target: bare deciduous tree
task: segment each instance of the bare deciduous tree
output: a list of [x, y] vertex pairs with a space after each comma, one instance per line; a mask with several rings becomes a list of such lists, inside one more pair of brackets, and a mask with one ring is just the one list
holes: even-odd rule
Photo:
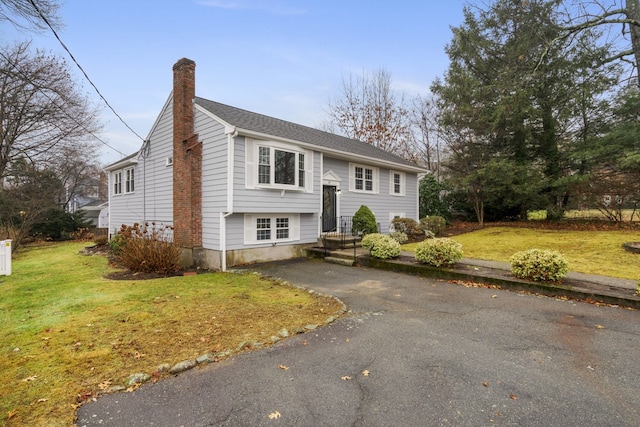
[[29, 43], [21, 43], [11, 48], [0, 49], [0, 180], [6, 176], [7, 167], [16, 159], [27, 158], [35, 164], [40, 160], [44, 160], [57, 150], [62, 150], [73, 147], [85, 150], [91, 150], [94, 143], [91, 134], [97, 132], [100, 127], [97, 120], [97, 111], [78, 90], [70, 76], [65, 62], [57, 57], [38, 51], [32, 54]]
[[339, 98], [329, 102], [329, 121], [321, 125], [324, 130], [337, 131], [351, 138], [366, 142], [390, 152], [409, 159], [411, 155], [409, 144], [411, 132], [409, 118], [409, 111], [406, 107], [403, 94], [397, 97], [391, 88], [391, 75], [386, 70], [382, 69], [372, 74], [364, 72], [358, 76], [351, 75], [342, 81], [341, 93]]
[[51, 0], [0, 0], [0, 21], [6, 21], [12, 23], [15, 27], [26, 29], [42, 30], [48, 27], [44, 19], [55, 27], [60, 27], [60, 20], [58, 16], [59, 5], [57, 1]]

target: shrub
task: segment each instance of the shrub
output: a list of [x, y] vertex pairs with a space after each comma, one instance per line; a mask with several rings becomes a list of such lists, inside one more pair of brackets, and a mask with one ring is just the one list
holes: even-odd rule
[[447, 223], [446, 224], [446, 219], [440, 216], [429, 216], [420, 219], [420, 226], [423, 230], [427, 231], [431, 231], [435, 236], [439, 235], [446, 227]]
[[539, 281], [558, 281], [568, 274], [568, 264], [560, 253], [556, 251], [533, 249], [518, 252], [510, 258], [511, 266], [511, 271], [517, 278]]
[[398, 231], [394, 231], [389, 234], [390, 237], [398, 242], [398, 243], [403, 244], [407, 242], [408, 241], [408, 237], [406, 233]]
[[108, 238], [106, 235], [99, 235], [101, 236], [96, 236], [94, 239], [94, 244], [97, 246], [101, 246], [106, 245], [109, 243]]
[[435, 234], [430, 230], [424, 230], [425, 239], [431, 239], [435, 238]]
[[181, 249], [172, 243], [172, 228], [168, 226], [158, 227], [154, 224], [150, 225], [135, 224], [131, 227], [123, 225], [118, 233], [111, 241], [111, 246], [123, 266], [134, 272], [151, 272], [161, 274], [171, 274], [180, 270]]
[[387, 259], [396, 257], [400, 254], [401, 248], [399, 243], [389, 236], [376, 233], [372, 233], [363, 237], [361, 244], [363, 248], [368, 249], [373, 257], [381, 259]]
[[356, 212], [353, 217], [352, 228], [352, 234], [355, 235], [365, 234], [378, 233], [378, 228], [375, 216], [371, 210], [366, 206], [362, 205]]
[[415, 259], [420, 262], [436, 267], [449, 266], [463, 258], [462, 245], [448, 238], [434, 238], [418, 243], [415, 252]]
[[393, 229], [396, 231], [405, 233], [408, 236], [424, 235], [417, 221], [411, 218], [398, 218], [393, 219], [391, 224]]

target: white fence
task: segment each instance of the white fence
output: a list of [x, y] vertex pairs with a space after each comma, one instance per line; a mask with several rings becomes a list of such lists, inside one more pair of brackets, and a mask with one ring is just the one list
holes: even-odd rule
[[12, 271], [11, 270], [12, 265], [11, 262], [11, 240], [0, 240], [0, 275], [11, 275]]

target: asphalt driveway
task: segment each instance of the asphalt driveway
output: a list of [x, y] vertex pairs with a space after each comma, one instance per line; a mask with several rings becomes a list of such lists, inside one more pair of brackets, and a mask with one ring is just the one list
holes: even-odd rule
[[327, 327], [288, 339], [269, 349], [250, 352], [152, 384], [145, 385], [135, 392], [107, 395], [79, 409], [78, 425], [125, 426], [582, 426], [640, 426], [640, 312], [490, 289], [474, 288], [375, 269], [344, 267], [315, 260], [298, 260], [251, 267], [264, 274], [282, 278], [296, 284], [341, 298], [350, 308], [349, 314]]

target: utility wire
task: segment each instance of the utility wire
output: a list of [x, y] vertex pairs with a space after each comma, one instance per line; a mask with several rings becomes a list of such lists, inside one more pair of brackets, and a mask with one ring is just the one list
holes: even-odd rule
[[48, 20], [40, 10], [35, 3], [34, 0], [30, 0], [31, 5], [32, 5], [42, 19], [47, 25], [61, 45], [69, 55], [72, 60], [80, 70], [83, 74], [86, 79], [92, 86], [100, 97], [109, 108], [122, 123], [135, 135], [144, 142], [144, 139], [128, 125], [124, 120], [115, 110], [106, 99], [102, 94], [95, 84], [94, 84], [85, 71], [75, 58], [74, 56], [61, 39], [53, 27]]
[[8, 64], [12, 66], [22, 77], [24, 79], [39, 90], [45, 97], [51, 101], [53, 105], [59, 109], [68, 117], [74, 121], [77, 125], [83, 129], [101, 143], [119, 154], [124, 157], [127, 155], [106, 142], [99, 137], [94, 133], [88, 129], [75, 117], [70, 114], [61, 106], [56, 103], [39, 85], [35, 83], [20, 69], [1, 51], [0, 54]]

